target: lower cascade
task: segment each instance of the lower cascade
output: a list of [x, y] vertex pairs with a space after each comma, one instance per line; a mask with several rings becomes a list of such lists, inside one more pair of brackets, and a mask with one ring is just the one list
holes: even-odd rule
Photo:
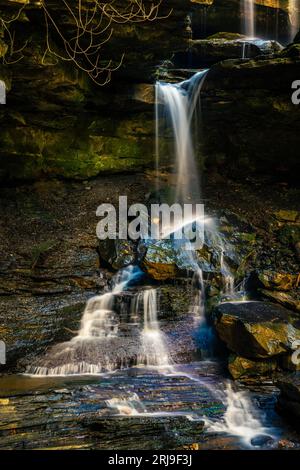
[[233, 387], [229, 382], [225, 386], [225, 402], [227, 407], [222, 420], [216, 423], [209, 425], [209, 430], [213, 432], [224, 432], [232, 435], [239, 436], [249, 445], [255, 445], [255, 438], [259, 436], [261, 438], [268, 439], [270, 442], [273, 438], [268, 434], [269, 430], [262, 425], [261, 420], [254, 408], [246, 392], [242, 391], [234, 391]]
[[[146, 288], [135, 294], [131, 302], [131, 313], [133, 323], [129, 322], [133, 331], [123, 334], [119, 329], [120, 323], [114, 308], [115, 298], [125, 290], [136, 275], [137, 267], [130, 266], [117, 274], [112, 291], [99, 296], [92, 297], [87, 303], [81, 322], [81, 327], [77, 335], [68, 342], [56, 345], [41, 360], [41, 364], [28, 368], [27, 373], [41, 376], [92, 375], [110, 372], [135, 365], [152, 366], [169, 366], [171, 362], [165, 338], [160, 329], [157, 317], [157, 289]], [[142, 306], [143, 311], [141, 327], [135, 324]]]

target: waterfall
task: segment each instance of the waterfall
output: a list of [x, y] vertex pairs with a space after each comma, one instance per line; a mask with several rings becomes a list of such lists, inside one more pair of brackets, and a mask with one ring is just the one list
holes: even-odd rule
[[243, 0], [242, 4], [243, 18], [243, 31], [245, 35], [249, 38], [254, 38], [255, 36], [255, 4], [254, 0]]
[[146, 412], [145, 408], [139, 397], [136, 393], [132, 393], [125, 396], [115, 397], [105, 401], [106, 406], [112, 410], [116, 410], [119, 415], [132, 416], [137, 416], [141, 414]]
[[168, 350], [164, 336], [160, 329], [157, 314], [157, 289], [147, 289], [138, 295], [137, 304], [137, 309], [142, 301], [144, 316], [144, 325], [141, 334], [141, 352], [138, 359], [138, 363], [150, 366], [169, 366], [171, 362], [169, 355]]
[[288, 8], [290, 23], [290, 40], [293, 41], [299, 29], [300, 23], [300, 15], [299, 4], [299, 0], [289, 0], [288, 4]]
[[87, 339], [96, 337], [100, 338], [111, 337], [116, 337], [118, 333], [118, 321], [114, 312], [113, 309], [114, 296], [122, 292], [133, 277], [135, 270], [134, 266], [130, 266], [118, 272], [113, 281], [114, 286], [111, 292], [106, 293], [100, 296], [95, 296], [88, 301], [81, 321], [81, 327], [77, 336], [75, 339]]
[[246, 444], [251, 445], [253, 438], [258, 436], [271, 437], [266, 435], [267, 429], [262, 424], [258, 416], [255, 416], [254, 408], [246, 392], [240, 391], [235, 391], [231, 384], [227, 382], [225, 390], [225, 396], [226, 410], [222, 421], [217, 423], [210, 423], [209, 427], [209, 431], [219, 432], [241, 437], [245, 442]]
[[[99, 296], [92, 297], [87, 303], [83, 315], [80, 328], [78, 334], [68, 342], [57, 344], [47, 352], [46, 357], [41, 359], [40, 364], [28, 368], [27, 372], [36, 375], [58, 376], [73, 375], [96, 374], [113, 371], [123, 366], [128, 366], [128, 356], [122, 343], [126, 339], [118, 337], [119, 320], [113, 309], [114, 297], [128, 287], [128, 286], [140, 273], [139, 269], [135, 266], [131, 266], [119, 271], [112, 282], [113, 286], [112, 291]], [[119, 356], [117, 353], [117, 348], [120, 352]]]
[[161, 142], [161, 138], [165, 136], [171, 127], [174, 140], [174, 148], [171, 150], [175, 157], [176, 191], [175, 201], [180, 203], [195, 201], [199, 201], [200, 195], [200, 184], [196, 162], [195, 147], [192, 132], [192, 122], [199, 100], [200, 91], [207, 71], [205, 70], [195, 74], [188, 80], [175, 84], [160, 82], [156, 82], [156, 165], [157, 171], [159, 170]]
[[229, 267], [224, 258], [224, 249], [222, 245], [221, 247], [220, 262], [220, 268], [221, 272], [224, 282], [223, 294], [227, 296], [233, 297], [234, 295], [234, 277]]

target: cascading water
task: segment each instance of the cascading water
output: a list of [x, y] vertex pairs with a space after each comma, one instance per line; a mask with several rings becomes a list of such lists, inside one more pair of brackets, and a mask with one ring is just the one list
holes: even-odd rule
[[[196, 149], [195, 137], [192, 132], [193, 126], [193, 122], [197, 120], [197, 107], [199, 110], [201, 88], [204, 82], [207, 71], [206, 69], [195, 74], [188, 80], [175, 84], [160, 82], [156, 82], [156, 157], [157, 181], [160, 161], [160, 156], [161, 141], [171, 128], [173, 137], [173, 147], [171, 151], [175, 156], [175, 163], [176, 187], [175, 196], [173, 202], [188, 203], [195, 202], [200, 203], [200, 183], [199, 172], [197, 168], [195, 147]], [[192, 307], [195, 319], [198, 325], [204, 330], [206, 327], [203, 274], [194, 254], [191, 250], [187, 250], [187, 254], [197, 282], [199, 286], [195, 301]], [[198, 134], [199, 130], [195, 133]]]
[[249, 38], [254, 38], [255, 36], [255, 4], [254, 0], [243, 0], [242, 2], [243, 24], [243, 28], [242, 28], [245, 35]]
[[225, 433], [236, 436], [240, 436], [248, 445], [253, 445], [253, 439], [257, 436], [262, 436], [272, 438], [269, 434], [271, 430], [266, 428], [262, 425], [260, 417], [254, 415], [256, 414], [253, 406], [246, 392], [238, 391], [234, 391], [233, 386], [228, 382], [225, 389], [225, 396], [226, 410], [222, 421], [217, 423], [209, 424], [209, 430], [212, 431]]
[[300, 21], [300, 13], [299, 0], [289, 0], [288, 5], [289, 16], [290, 22], [290, 41], [293, 41], [299, 29]]
[[145, 413], [146, 411], [144, 406], [140, 400], [139, 396], [135, 393], [131, 393], [131, 394], [124, 396], [111, 398], [105, 402], [106, 406], [114, 410], [119, 414], [124, 416], [136, 416], [142, 413]]
[[157, 289], [145, 289], [142, 293], [138, 294], [137, 309], [142, 301], [143, 305], [144, 317], [144, 326], [141, 335], [141, 352], [138, 359], [138, 363], [148, 366], [169, 366], [171, 362], [169, 355], [168, 350], [164, 336], [160, 329], [157, 317]]
[[156, 82], [156, 147], [157, 169], [159, 168], [160, 154], [160, 139], [165, 136], [166, 132], [171, 128], [174, 139], [174, 148], [171, 150], [175, 157], [176, 193], [174, 201], [182, 203], [186, 203], [200, 200], [200, 183], [197, 169], [194, 140], [192, 133], [192, 121], [199, 103], [199, 97], [207, 70], [204, 70], [193, 75], [190, 79], [177, 84], [173, 84], [161, 82]]
[[119, 321], [117, 316], [113, 309], [113, 305], [115, 296], [120, 293], [139, 275], [140, 271], [136, 266], [129, 266], [118, 273], [113, 280], [113, 287], [112, 291], [99, 296], [93, 297], [87, 302], [81, 322], [81, 326], [78, 333], [74, 338], [67, 342], [55, 345], [46, 355], [37, 366], [28, 368], [28, 373], [36, 375], [58, 376], [73, 375], [96, 374], [113, 371], [118, 368], [128, 366], [126, 355], [116, 355], [116, 349], [118, 348], [122, 351], [119, 344], [120, 340], [118, 333]]

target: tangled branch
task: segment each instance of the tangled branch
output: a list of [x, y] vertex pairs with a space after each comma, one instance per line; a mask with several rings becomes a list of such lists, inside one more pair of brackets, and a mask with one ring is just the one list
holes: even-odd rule
[[20, 61], [24, 57], [22, 52], [26, 47], [28, 42], [27, 40], [22, 47], [18, 49], [15, 46], [15, 31], [10, 32], [10, 25], [20, 19], [21, 15], [28, 4], [30, 0], [26, 0], [20, 7], [16, 13], [13, 17], [9, 19], [5, 19], [0, 16], [0, 27], [2, 27], [4, 31], [7, 35], [8, 41], [8, 55], [10, 58], [10, 60], [7, 59], [5, 54], [3, 58], [3, 63], [7, 65], [9, 64], [13, 64]]
[[[158, 18], [158, 10], [162, 0], [160, 0], [157, 4], [153, 4], [147, 9], [144, 4], [143, 0], [122, 0], [122, 6], [117, 4], [115, 0], [107, 2], [100, 2], [97, 0], [77, 0], [77, 6], [71, 6], [69, 1], [61, 0], [67, 13], [69, 22], [72, 24], [72, 32], [66, 32], [56, 19], [47, 4], [46, 0], [41, 1], [44, 12], [46, 27], [46, 53], [50, 52], [54, 56], [62, 60], [73, 62], [80, 69], [87, 73], [93, 81], [100, 85], [104, 85], [110, 81], [112, 72], [116, 71], [122, 65], [124, 57], [124, 53], [122, 53], [120, 59], [116, 62], [111, 59], [106, 61], [101, 61], [101, 50], [110, 40], [114, 31], [114, 24], [136, 23], [148, 21], [152, 21]], [[63, 54], [59, 53], [51, 47], [50, 40], [51, 29], [54, 30], [63, 46]]]
[[[128, 23], [140, 23], [159, 19], [159, 8], [163, 0], [154, 0], [149, 6], [145, 6], [145, 0], [112, 0], [104, 2], [97, 0], [61, 0], [61, 8], [57, 9], [57, 4], [50, 0], [40, 0], [40, 5], [44, 14], [46, 34], [46, 49], [42, 61], [46, 65], [46, 56], [49, 54], [57, 59], [74, 63], [77, 68], [87, 73], [94, 82], [99, 85], [104, 85], [110, 81], [112, 72], [118, 70], [122, 65], [125, 53], [121, 51], [119, 60], [104, 59], [105, 47], [112, 38], [116, 26]], [[19, 53], [18, 59], [11, 62], [5, 61], [11, 63], [18, 61], [22, 58], [22, 50], [26, 47], [27, 43], [20, 50], [14, 50], [15, 39], [14, 32], [10, 32], [9, 26], [20, 18], [22, 12], [31, 1], [27, 0], [21, 7], [15, 16], [8, 21], [0, 18], [2, 25], [7, 33], [10, 44], [10, 57]]]

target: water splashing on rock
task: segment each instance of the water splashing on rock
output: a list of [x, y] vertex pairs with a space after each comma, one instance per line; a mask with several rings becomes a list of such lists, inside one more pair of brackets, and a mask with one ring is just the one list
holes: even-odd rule
[[157, 289], [146, 289], [139, 295], [137, 305], [142, 301], [143, 302], [144, 318], [144, 326], [141, 335], [141, 351], [138, 362], [147, 366], [169, 366], [171, 362], [164, 336], [160, 329], [157, 317]]
[[33, 374], [55, 376], [97, 374], [114, 371], [118, 368], [128, 367], [136, 361], [139, 347], [139, 341], [137, 337], [123, 336], [119, 335], [119, 320], [113, 308], [115, 296], [123, 292], [137, 275], [138, 267], [130, 266], [118, 272], [113, 281], [113, 287], [112, 291], [99, 296], [93, 297], [87, 302], [78, 334], [68, 342], [58, 344], [49, 350], [44, 358], [40, 359], [39, 364], [29, 367], [27, 372]]
[[247, 445], [255, 445], [256, 439], [259, 436], [261, 442], [269, 442], [274, 439], [269, 434], [270, 429], [266, 429], [263, 425], [246, 392], [242, 391], [235, 391], [233, 387], [230, 383], [227, 383], [225, 390], [225, 403], [227, 407], [223, 418], [220, 422], [212, 424], [208, 427], [210, 431], [226, 433], [235, 436], [240, 436]]

